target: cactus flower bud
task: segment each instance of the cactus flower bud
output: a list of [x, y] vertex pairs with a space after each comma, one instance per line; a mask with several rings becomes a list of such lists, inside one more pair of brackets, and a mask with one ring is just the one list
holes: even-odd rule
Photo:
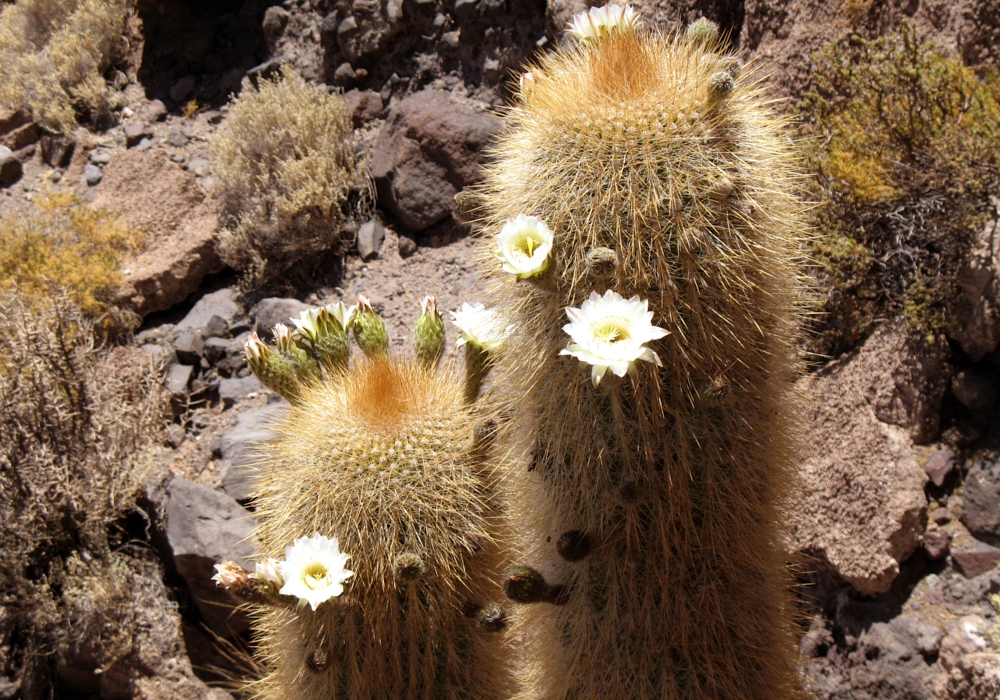
[[352, 324], [355, 340], [363, 352], [370, 358], [385, 355], [388, 351], [388, 333], [384, 322], [375, 311], [367, 297], [359, 294], [357, 300], [356, 313]]
[[250, 369], [264, 385], [290, 401], [298, 401], [301, 391], [294, 365], [288, 358], [280, 354], [261, 341], [257, 333], [252, 333], [244, 345], [247, 362]]
[[329, 371], [344, 371], [347, 367], [349, 355], [348, 330], [352, 322], [355, 307], [346, 307], [341, 301], [318, 309], [308, 309], [301, 312], [300, 319], [291, 319], [297, 327], [297, 333], [310, 342], [314, 354], [321, 365]]
[[414, 335], [415, 350], [418, 361], [424, 369], [434, 369], [442, 356], [445, 344], [445, 329], [443, 319], [437, 308], [435, 296], [427, 296], [421, 302], [421, 312], [416, 323]]
[[318, 362], [300, 343], [297, 331], [291, 331], [283, 324], [275, 324], [273, 331], [279, 354], [288, 360], [295, 373], [295, 377], [300, 384], [306, 384], [321, 380], [321, 374]]

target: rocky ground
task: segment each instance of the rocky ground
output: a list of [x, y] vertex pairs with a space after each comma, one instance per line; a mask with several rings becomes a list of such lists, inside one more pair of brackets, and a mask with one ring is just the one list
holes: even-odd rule
[[[0, 114], [0, 208], [13, 212], [48, 192], [69, 189], [96, 206], [113, 209], [148, 236], [146, 250], [128, 263], [123, 299], [145, 319], [134, 342], [161, 360], [174, 414], [161, 455], [163, 474], [147, 486], [145, 516], [151, 526], [135, 533], [164, 563], [167, 585], [157, 594], [170, 614], [160, 656], [147, 664], [149, 683], [131, 697], [209, 697], [205, 685], [254, 671], [245, 657], [249, 621], [210, 579], [214, 562], [252, 556], [249, 461], [285, 404], [252, 376], [242, 362], [243, 342], [254, 329], [262, 333], [308, 307], [366, 294], [387, 322], [394, 346], [407, 348], [422, 295], [435, 295], [442, 310], [476, 301], [482, 291], [471, 231], [451, 218], [452, 197], [474, 179], [503, 115], [509, 75], [533, 55], [559, 42], [567, 17], [587, 6], [580, 0], [287, 0], [279, 5], [254, 0], [191, 4], [175, 0], [140, 0], [134, 29], [139, 37], [118, 123], [102, 131], [79, 131], [73, 138], [46, 136], [23, 114]], [[982, 231], [979, 254], [959, 284], [976, 311], [963, 339], [915, 336], [890, 319], [859, 348], [800, 380], [809, 401], [800, 494], [791, 512], [789, 548], [801, 585], [803, 675], [818, 697], [861, 699], [983, 698], [1000, 669], [1000, 647], [989, 636], [999, 617], [988, 596], [1000, 592], [1000, 437], [996, 408], [1000, 384], [996, 219]], [[206, 138], [226, 120], [226, 99], [282, 63], [291, 63], [305, 78], [345, 93], [370, 161], [379, 207], [373, 221], [347, 223], [355, 249], [297, 297], [244, 298], [213, 247], [220, 220]], [[989, 0], [830, 3], [813, 0], [648, 0], [634, 4], [663, 28], [706, 15], [728, 30], [735, 48], [773, 73], [770, 88], [777, 99], [796, 99], [810, 83], [808, 54], [848, 29], [856, 11], [867, 34], [885, 32], [910, 15], [925, 35], [977, 67], [997, 61], [1000, 13]], [[85, 657], [60, 662], [60, 697], [119, 697], [99, 684]], [[29, 687], [0, 684], [0, 698], [35, 698]], [[450, 361], [460, 362], [450, 342]]]

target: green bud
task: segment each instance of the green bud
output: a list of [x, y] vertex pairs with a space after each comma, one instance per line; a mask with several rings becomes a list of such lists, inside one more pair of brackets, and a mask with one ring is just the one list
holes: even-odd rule
[[421, 302], [421, 313], [417, 320], [414, 335], [415, 350], [418, 361], [424, 369], [431, 370], [436, 367], [443, 353], [445, 345], [445, 329], [443, 319], [437, 309], [435, 297], [427, 296]]
[[689, 43], [699, 45], [707, 49], [712, 48], [718, 39], [718, 25], [703, 17], [694, 22], [688, 27], [686, 36]]
[[533, 603], [545, 601], [549, 598], [550, 592], [549, 587], [541, 573], [529, 567], [516, 567], [508, 575], [504, 585], [504, 593], [512, 600], [522, 603]]
[[316, 358], [325, 369], [332, 372], [340, 372], [346, 370], [348, 364], [349, 352], [348, 330], [353, 320], [354, 307], [346, 307], [341, 301], [318, 309], [308, 309], [302, 312], [299, 320], [291, 319], [297, 327], [297, 333], [308, 341]]
[[710, 76], [709, 81], [709, 87], [711, 96], [715, 99], [720, 99], [730, 94], [734, 87], [734, 81], [732, 75], [726, 71], [719, 71]]
[[248, 365], [251, 370], [265, 386], [292, 402], [296, 402], [300, 399], [301, 389], [293, 363], [287, 358], [281, 355], [261, 341], [257, 334], [253, 332], [244, 345]]
[[367, 357], [372, 358], [388, 354], [388, 333], [384, 323], [372, 307], [369, 299], [363, 295], [359, 295], [356, 314], [352, 324], [355, 340]]
[[300, 342], [301, 337], [295, 332], [291, 331], [283, 324], [278, 323], [274, 328], [274, 334], [279, 354], [288, 361], [294, 369], [296, 380], [302, 385], [320, 381], [322, 377], [320, 367], [316, 359]]

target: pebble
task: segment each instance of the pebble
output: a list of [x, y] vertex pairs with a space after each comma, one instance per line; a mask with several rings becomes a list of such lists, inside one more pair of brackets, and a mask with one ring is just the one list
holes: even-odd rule
[[135, 148], [140, 151], [145, 151], [152, 147], [153, 143], [149, 138], [144, 137], [140, 141]]
[[95, 186], [100, 182], [103, 176], [101, 169], [97, 165], [89, 164], [84, 167], [84, 178], [88, 186]]
[[95, 151], [90, 153], [89, 158], [90, 163], [97, 165], [105, 165], [111, 162], [111, 155], [106, 152], [99, 152]]
[[171, 130], [168, 135], [167, 140], [168, 144], [177, 148], [181, 148], [187, 145], [188, 141], [188, 137], [180, 130]]

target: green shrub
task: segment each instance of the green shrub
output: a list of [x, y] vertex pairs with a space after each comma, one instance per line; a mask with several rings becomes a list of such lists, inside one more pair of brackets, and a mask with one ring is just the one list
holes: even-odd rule
[[816, 56], [815, 86], [798, 106], [811, 138], [809, 161], [814, 173], [814, 195], [822, 204], [815, 211], [814, 222], [818, 232], [813, 251], [822, 281], [830, 291], [824, 319], [819, 322], [814, 350], [833, 356], [850, 348], [867, 334], [877, 320], [903, 312], [913, 327], [922, 331], [948, 331], [949, 301], [956, 293], [954, 277], [988, 211], [988, 196], [997, 190], [1000, 147], [1000, 81], [992, 71], [981, 77], [960, 62], [919, 41], [912, 24], [904, 23], [898, 32], [872, 41], [850, 36], [833, 43]]
[[19, 0], [0, 11], [0, 106], [28, 110], [48, 129], [58, 132], [70, 131], [76, 123], [77, 113], [85, 113], [92, 119], [104, 118], [116, 105], [116, 95], [105, 82], [103, 74], [115, 61], [123, 58], [127, 44], [121, 40], [131, 8], [131, 0]]
[[345, 100], [322, 87], [309, 85], [289, 67], [276, 79], [261, 81], [257, 89], [250, 87], [232, 102], [227, 120], [211, 141], [219, 194], [229, 218], [229, 226], [220, 233], [220, 253], [227, 264], [244, 273], [249, 284], [262, 284], [292, 271], [293, 266], [310, 267], [327, 251], [341, 252], [351, 241], [343, 236], [341, 229], [350, 191], [361, 184], [351, 142], [351, 120]]

